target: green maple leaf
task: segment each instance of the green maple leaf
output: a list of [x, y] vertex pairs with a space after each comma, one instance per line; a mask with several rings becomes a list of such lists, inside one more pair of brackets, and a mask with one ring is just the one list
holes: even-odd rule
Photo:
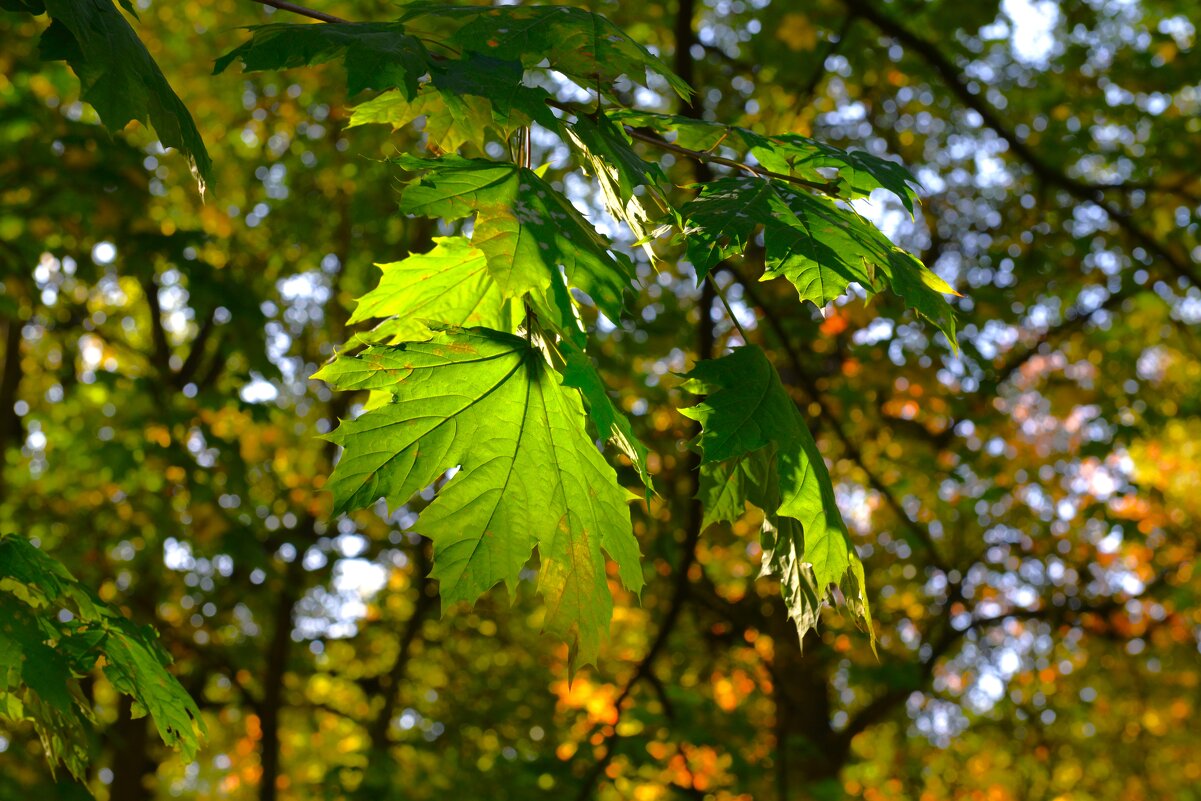
[[848, 199], [868, 196], [876, 189], [882, 188], [896, 196], [912, 215], [917, 197], [916, 191], [920, 186], [912, 174], [902, 165], [862, 151], [848, 151], [796, 134], [761, 136], [742, 129], [741, 134], [750, 152], [765, 169], [817, 182], [826, 180], [822, 170], [836, 170], [839, 180], [839, 196]]
[[761, 529], [761, 545], [763, 553], [760, 577], [776, 577], [780, 580], [781, 594], [790, 617], [797, 627], [799, 640], [803, 643], [807, 631], [817, 628], [826, 592], [819, 584], [814, 569], [804, 558], [804, 530], [800, 523], [793, 518], [781, 516], [766, 516]]
[[913, 256], [896, 247], [881, 232], [850, 209], [843, 208], [832, 201], [774, 180], [740, 176], [719, 179], [703, 185], [699, 196], [682, 207], [688, 256], [701, 278], [726, 257], [744, 252], [761, 224], [765, 251], [765, 279], [783, 276], [795, 286], [801, 299], [822, 307], [844, 294], [851, 282], [857, 283], [870, 295], [887, 288], [899, 296], [920, 315], [931, 322], [956, 346], [956, 320], [944, 294], [956, 294], [952, 287]]
[[328, 437], [345, 450], [328, 483], [338, 512], [369, 506], [382, 496], [392, 508], [401, 505], [453, 468], [459, 468], [422, 513], [414, 529], [434, 541], [433, 577], [440, 582], [444, 607], [456, 601], [472, 602], [502, 581], [513, 592], [534, 548], [540, 556], [539, 592], [546, 598], [546, 630], [568, 642], [575, 660], [592, 664], [607, 633], [613, 605], [605, 574], [605, 552], [616, 561], [623, 585], [637, 593], [643, 584], [638, 547], [631, 528], [626, 492], [587, 434], [579, 394], [565, 387], [538, 350], [522, 339], [495, 331], [448, 329], [429, 342], [370, 348], [355, 357], [340, 357], [316, 375], [338, 389], [390, 390], [393, 402], [345, 422]]
[[[52, 773], [61, 762], [74, 777], [82, 778], [87, 775], [89, 722], [91, 713], [75, 684], [69, 660], [63, 653], [50, 645], [56, 634], [52, 625], [15, 597], [0, 591], [0, 720], [16, 721], [29, 720], [40, 739]], [[0, 567], [0, 578], [5, 575]]]
[[434, 237], [434, 249], [424, 254], [414, 254], [398, 262], [377, 265], [383, 272], [377, 287], [359, 299], [349, 322], [355, 323], [370, 319], [388, 318], [364, 337], [377, 342], [396, 342], [425, 339], [431, 334], [424, 321], [463, 326], [477, 326], [508, 331], [515, 330], [518, 318], [514, 303], [503, 297], [488, 271], [484, 254], [463, 237]]
[[756, 346], [745, 346], [722, 358], [698, 363], [688, 375], [685, 390], [707, 396], [699, 405], [681, 410], [684, 415], [700, 422], [703, 428], [698, 440], [704, 464], [736, 459], [769, 447], [774, 448], [771, 462], [776, 469], [769, 481], [778, 487], [778, 508], [764, 510], [798, 519], [805, 528], [805, 559], [813, 565], [817, 580], [825, 584], [837, 582], [849, 566], [850, 539], [835, 502], [833, 484], [813, 438], [767, 357]]
[[[426, 339], [431, 335], [427, 323], [465, 327], [482, 327], [511, 332], [517, 330], [521, 317], [517, 304], [504, 298], [487, 271], [484, 254], [463, 237], [434, 237], [435, 248], [427, 254], [415, 254], [399, 262], [377, 265], [384, 272], [377, 287], [361, 298], [348, 323], [381, 318], [388, 318], [359, 339], [375, 343], [394, 343]], [[563, 332], [562, 346], [567, 352], [563, 375], [564, 384], [581, 391], [599, 436], [629, 458], [647, 488], [654, 491], [646, 464], [648, 450], [635, 434], [628, 419], [612, 402], [601, 378], [575, 335], [579, 328]], [[534, 305], [559, 333], [563, 311], [553, 304], [535, 301]], [[389, 394], [377, 391], [381, 397], [371, 405], [379, 405]], [[562, 288], [560, 301], [569, 303]]]
[[111, 0], [45, 0], [40, 3], [27, 2], [24, 9], [39, 14], [44, 8], [53, 20], [42, 36], [40, 47], [42, 58], [49, 60], [66, 60], [80, 80], [83, 99], [92, 105], [108, 130], [118, 131], [134, 120], [150, 124], [163, 145], [176, 148], [188, 159], [202, 194], [211, 178], [212, 163], [192, 117], [128, 22]]
[[734, 523], [746, 513], [746, 503], [757, 496], [757, 487], [766, 486], [768, 479], [768, 462], [763, 453], [756, 451], [722, 462], [714, 462], [701, 465], [697, 498], [702, 502], [703, 514], [702, 526], [706, 527], [719, 522]]
[[139, 627], [123, 617], [111, 617], [106, 628], [105, 637], [99, 644], [105, 656], [104, 673], [116, 690], [134, 698], [136, 712], [150, 715], [164, 743], [181, 751], [185, 760], [192, 761], [199, 746], [197, 731], [203, 732], [199, 710], [183, 688], [164, 668], [171, 660], [157, 641], [157, 633], [149, 627]]
[[[347, 128], [370, 124], [389, 124], [396, 130], [421, 118], [425, 118], [426, 147], [437, 153], [455, 151], [468, 142], [482, 147], [490, 130], [494, 129], [493, 107], [485, 98], [472, 96], [448, 96], [428, 86], [423, 86], [412, 100], [399, 91], [389, 91], [354, 107]], [[499, 132], [503, 138], [506, 132]]]
[[462, 51], [479, 53], [495, 58], [519, 61], [527, 67], [539, 67], [545, 60], [551, 69], [562, 73], [584, 87], [594, 88], [599, 84], [605, 92], [623, 75], [644, 85], [647, 72], [658, 74], [680, 97], [688, 98], [692, 89], [648, 50], [610, 21], [599, 15], [580, 9], [563, 6], [518, 6], [484, 7], [454, 6], [442, 3], [410, 3], [399, 20], [406, 22], [441, 23], [456, 26], [448, 39], [449, 44]]
[[99, 607], [92, 597], [63, 565], [27, 540], [13, 535], [2, 535], [0, 539], [0, 578], [7, 581], [9, 591], [19, 590], [31, 605], [44, 606], [55, 603], [71, 603], [85, 619], [96, 619], [100, 614]]
[[419, 39], [406, 33], [403, 26], [397, 23], [322, 23], [318, 24], [270, 24], [250, 27], [251, 36], [248, 41], [216, 60], [213, 74], [219, 74], [235, 61], [240, 61], [246, 71], [277, 70], [321, 64], [341, 58], [346, 68], [348, 93], [354, 94], [367, 89], [383, 90], [397, 88], [410, 100], [416, 96], [419, 79], [430, 70], [430, 56]]
[[510, 164], [448, 156], [434, 161], [402, 156], [395, 161], [408, 170], [425, 171], [421, 178], [405, 187], [399, 205], [404, 212], [452, 220], [476, 214], [471, 243], [485, 253], [489, 270], [506, 297], [518, 297], [527, 292], [544, 293], [551, 288], [561, 264], [571, 285], [587, 293], [608, 317], [619, 320], [633, 272], [627, 257], [608, 250], [608, 243], [578, 212], [570, 202], [533, 171]]
[[[762, 537], [764, 574], [779, 577], [789, 612], [801, 636], [815, 624], [829, 585], [857, 581], [862, 569], [838, 507], [829, 473], [812, 436], [766, 355], [756, 346], [744, 346], [722, 358], [698, 363], [686, 377], [685, 390], [706, 397], [700, 404], [680, 411], [703, 425], [697, 443], [702, 455], [702, 499], [714, 505], [706, 511], [706, 520], [735, 519], [747, 501], [763, 509], [766, 520]], [[865, 595], [859, 591], [863, 614], [870, 624]]]

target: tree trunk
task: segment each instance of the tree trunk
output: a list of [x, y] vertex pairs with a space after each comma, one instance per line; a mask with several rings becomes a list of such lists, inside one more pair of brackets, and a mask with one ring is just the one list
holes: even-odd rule
[[298, 552], [294, 561], [289, 564], [278, 592], [274, 618], [274, 629], [268, 647], [266, 667], [263, 680], [263, 697], [258, 707], [261, 730], [260, 755], [261, 773], [259, 787], [259, 801], [276, 801], [280, 774], [280, 720], [283, 703], [283, 693], [293, 626], [293, 611], [298, 598], [301, 573], [301, 556]]
[[780, 800], [828, 798], [836, 786], [847, 754], [839, 746], [840, 740], [831, 727], [831, 708], [827, 664], [828, 656], [816, 631], [810, 630], [802, 643], [797, 643], [795, 625], [787, 617], [781, 603], [774, 607], [770, 624], [776, 646], [772, 665], [773, 693], [776, 709], [776, 766], [777, 794]]
[[6, 459], [9, 448], [20, 444], [24, 436], [21, 418], [16, 414], [15, 407], [22, 375], [21, 353], [23, 322], [18, 315], [5, 319], [3, 367], [0, 376], [0, 502], [4, 499], [6, 492], [5, 475]]
[[110, 788], [110, 801], [148, 801], [154, 796], [147, 785], [147, 780], [155, 771], [156, 765], [149, 755], [150, 739], [149, 720], [146, 716], [135, 720], [132, 716], [132, 698], [122, 695], [119, 706], [118, 719], [107, 734], [108, 744], [113, 754], [112, 768], [113, 776]]

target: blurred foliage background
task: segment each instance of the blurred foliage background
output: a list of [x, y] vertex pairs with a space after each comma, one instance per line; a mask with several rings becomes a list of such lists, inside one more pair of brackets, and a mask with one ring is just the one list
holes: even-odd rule
[[[137, 30], [196, 119], [215, 166], [203, 201], [182, 158], [139, 126], [109, 137], [63, 65], [38, 61], [39, 18], [0, 14], [0, 522], [36, 540], [136, 621], [156, 625], [211, 734], [194, 764], [166, 749], [101, 676], [83, 687], [98, 716], [89, 789], [98, 799], [598, 798], [603, 799], [1201, 799], [1198, 519], [1201, 515], [1201, 177], [1201, 54], [1196, 41], [1201, 5], [1187, 0], [893, 0], [687, 0], [589, 4], [659, 52], [701, 91], [683, 110], [664, 92], [631, 92], [631, 102], [898, 157], [925, 186], [915, 218], [882, 197], [860, 209], [960, 290], [961, 355], [891, 300], [846, 298], [818, 315], [784, 282], [752, 282], [753, 264], [719, 274], [751, 339], [768, 349], [817, 433], [869, 575], [880, 652], [836, 609], [800, 648], [774, 586], [757, 578], [757, 519], [701, 531], [677, 374], [740, 337], [673, 252], [658, 275], [645, 265], [637, 321], [595, 321], [607, 375], [652, 451], [660, 496], [633, 512], [650, 584], [641, 601], [621, 593], [603, 664], [567, 683], [566, 649], [541, 638], [532, 590], [439, 616], [424, 543], [406, 530], [416, 507], [332, 519], [321, 482], [336, 454], [315, 436], [354, 409], [308, 376], [346, 339], [349, 309], [376, 281], [376, 264], [428, 249], [439, 228], [396, 212], [396, 181], [383, 157], [423, 147], [420, 130], [345, 129], [350, 99], [338, 67], [211, 77], [212, 61], [241, 40], [237, 27], [286, 17], [247, 0], [181, 4], [139, 0]], [[49, 773], [35, 736], [20, 727], [0, 729], [0, 799], [78, 798], [81, 787]], [[393, 17], [389, 3], [339, 0], [320, 9], [358, 21]], [[567, 151], [544, 135], [534, 156], [561, 177]], [[661, 159], [679, 185], [695, 180], [692, 165]], [[565, 188], [588, 207], [594, 188], [575, 178]]]

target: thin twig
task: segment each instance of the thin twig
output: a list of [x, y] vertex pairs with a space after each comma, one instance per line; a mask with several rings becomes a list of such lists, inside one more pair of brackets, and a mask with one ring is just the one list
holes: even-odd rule
[[1075, 330], [1083, 328], [1094, 321], [1098, 312], [1112, 312], [1128, 300], [1144, 290], [1140, 287], [1132, 287], [1110, 294], [1106, 300], [1096, 307], [1086, 308], [1078, 304], [1070, 309], [1061, 322], [1044, 330], [1032, 343], [1022, 349], [1016, 349], [1004, 360], [995, 366], [993, 374], [989, 380], [988, 385], [995, 393], [995, 388], [1007, 380], [1038, 354], [1043, 346], [1061, 339]]
[[425, 543], [417, 545], [414, 560], [413, 581], [415, 596], [413, 609], [400, 636], [398, 652], [386, 675], [379, 678], [379, 686], [385, 702], [367, 727], [371, 747], [386, 752], [388, 745], [388, 734], [400, 697], [402, 686], [413, 658], [415, 645], [420, 641], [423, 627], [429, 614], [438, 607], [437, 597], [429, 591], [431, 581], [427, 577], [430, 567], [430, 557]]
[[348, 23], [349, 20], [291, 3], [284, 0], [251, 0], [254, 2], [281, 10], [286, 11], [327, 23]]
[[[668, 610], [663, 619], [655, 639], [614, 701], [613, 706], [620, 718], [623, 707], [637, 685], [643, 680], [649, 680], [653, 688], [659, 681], [653, 674], [654, 664], [662, 653], [675, 626], [689, 594], [689, 573], [695, 561], [701, 526], [700, 522], [693, 522], [690, 526], [683, 548], [684, 552], [675, 576], [675, 585]], [[614, 725], [611, 733], [604, 741], [605, 749], [601, 757], [597, 759], [582, 783], [576, 801], [585, 801], [593, 797], [594, 788], [615, 755], [620, 735]], [[670, 707], [664, 707], [665, 715], [670, 711]]]

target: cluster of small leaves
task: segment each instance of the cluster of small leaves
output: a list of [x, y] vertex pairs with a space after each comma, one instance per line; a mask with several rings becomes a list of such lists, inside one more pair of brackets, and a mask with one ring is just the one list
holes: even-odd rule
[[[113, 0], [0, 0], [0, 10], [38, 15], [48, 13], [52, 21], [41, 37], [40, 47], [43, 60], [65, 60], [80, 79], [83, 99], [93, 106], [108, 129], [118, 131], [134, 120], [151, 124], [163, 146], [176, 148], [188, 158], [202, 194], [211, 177], [212, 162], [189, 111], [170, 86], [159, 67]], [[121, 7], [136, 19], [136, 12], [130, 0], [119, 0]]]
[[[478, 157], [499, 141], [518, 153], [534, 123], [560, 137], [577, 155], [576, 166], [596, 181], [605, 207], [655, 259], [654, 241], [669, 232], [683, 244], [700, 282], [724, 260], [763, 253], [764, 279], [783, 277], [807, 300], [822, 308], [856, 284], [869, 294], [889, 289], [955, 341], [955, 322], [944, 296], [952, 288], [859, 216], [848, 203], [883, 188], [912, 210], [916, 180], [893, 162], [792, 135], [766, 136], [750, 130], [626, 108], [612, 87], [622, 79], [688, 95], [689, 87], [648, 51], [602, 17], [577, 9], [548, 6], [465, 8], [416, 3], [393, 22], [262, 26], [241, 46], [217, 62], [218, 72], [237, 60], [248, 70], [279, 69], [342, 60], [350, 92], [382, 91], [356, 107], [349, 123], [403, 126], [421, 120], [431, 158], [403, 155], [394, 162], [409, 175], [398, 205], [408, 214], [471, 222], [470, 234], [438, 239], [432, 251], [382, 266], [381, 284], [362, 298], [351, 321], [381, 320], [316, 375], [337, 389], [373, 392], [364, 412], [329, 435], [345, 451], [329, 481], [337, 513], [373, 506], [381, 497], [397, 508], [431, 485], [438, 495], [414, 526], [435, 543], [433, 577], [440, 581], [443, 602], [473, 601], [497, 583], [514, 590], [535, 548], [540, 560], [538, 587], [547, 600], [546, 629], [569, 642], [574, 661], [593, 662], [607, 633], [611, 608], [604, 554], [615, 560], [621, 583], [637, 592], [643, 580], [626, 501], [632, 498], [594, 446], [593, 437], [610, 442], [633, 465], [651, 497], [648, 455], [592, 364], [580, 303], [589, 303], [611, 320], [623, 320], [628, 297], [636, 288], [632, 258], [614, 247], [540, 171], [523, 162]], [[764, 510], [763, 572], [777, 577], [801, 634], [814, 625], [832, 586], [841, 585], [849, 606], [870, 625], [862, 569], [837, 507], [831, 480], [812, 436], [767, 357], [752, 346], [697, 365], [684, 387], [707, 398], [684, 413], [701, 422], [702, 491], [708, 521], [738, 519], [750, 504]], [[717, 175], [679, 206], [663, 170], [635, 147], [639, 142], [713, 162]], [[565, 79], [596, 93], [594, 104], [559, 103], [543, 87]]]
[[80, 584], [63, 565], [18, 535], [0, 535], [0, 716], [11, 721], [30, 720], [41, 739], [52, 769], [61, 762], [77, 779], [86, 777], [90, 754], [91, 706], [76, 682], [99, 667], [116, 690], [133, 698], [135, 716], [151, 715], [164, 742], [192, 760], [206, 731], [194, 701], [167, 669], [171, 661], [151, 628], [138, 626]]

